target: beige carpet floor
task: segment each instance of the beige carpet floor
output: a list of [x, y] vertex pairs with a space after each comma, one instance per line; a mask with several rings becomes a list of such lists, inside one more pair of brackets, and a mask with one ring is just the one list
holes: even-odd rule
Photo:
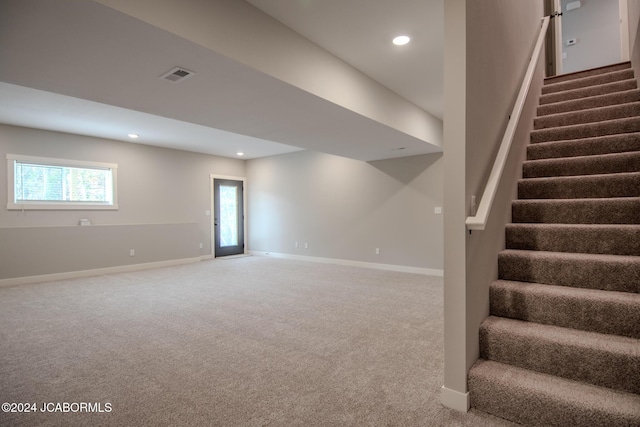
[[[35, 403], [38, 413], [0, 413], [0, 426], [169, 426], [509, 426], [514, 425], [475, 410], [465, 415], [442, 407], [438, 400], [443, 370], [442, 279], [436, 277], [253, 256], [137, 272], [21, 286], [0, 288], [0, 402]], [[54, 411], [65, 403], [77, 411], [83, 401], [108, 412], [40, 412], [43, 404]]]

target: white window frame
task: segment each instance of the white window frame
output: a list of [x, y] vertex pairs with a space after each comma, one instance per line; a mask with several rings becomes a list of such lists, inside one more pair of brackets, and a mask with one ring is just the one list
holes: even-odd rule
[[[54, 158], [29, 156], [23, 155], [7, 154], [7, 177], [8, 191], [7, 210], [118, 210], [117, 172], [118, 165], [111, 163], [96, 162]], [[89, 168], [110, 169], [112, 173], [112, 184], [113, 196], [111, 204], [92, 202], [80, 202], [58, 201], [42, 202], [44, 201], [30, 202], [28, 201], [16, 203], [15, 192], [15, 165], [16, 161], [45, 165], [60, 166], [76, 168]]]

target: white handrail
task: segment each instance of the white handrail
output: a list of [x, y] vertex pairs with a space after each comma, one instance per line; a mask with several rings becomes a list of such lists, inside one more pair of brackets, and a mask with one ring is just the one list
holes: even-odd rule
[[550, 19], [548, 16], [542, 19], [542, 26], [523, 81], [498, 152], [475, 215], [466, 218], [466, 227], [470, 230], [484, 230], [494, 201], [497, 190], [513, 140], [517, 125], [519, 121], [524, 105], [542, 49]]

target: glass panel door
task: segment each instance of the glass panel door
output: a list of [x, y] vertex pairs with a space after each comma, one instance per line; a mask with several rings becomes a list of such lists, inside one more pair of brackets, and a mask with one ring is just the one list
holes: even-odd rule
[[229, 180], [223, 179], [214, 179], [214, 223], [215, 257], [231, 255], [235, 255], [244, 253], [244, 239], [243, 188], [242, 181]]

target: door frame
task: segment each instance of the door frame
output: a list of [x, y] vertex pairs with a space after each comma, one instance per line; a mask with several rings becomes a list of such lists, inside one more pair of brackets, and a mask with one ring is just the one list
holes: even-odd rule
[[210, 188], [210, 204], [211, 208], [210, 213], [210, 221], [209, 219], [210, 232], [211, 257], [215, 259], [215, 229], [213, 221], [214, 221], [216, 210], [214, 192], [214, 180], [218, 179], [242, 181], [243, 189], [243, 221], [244, 253], [248, 253], [247, 224], [247, 188], [246, 177], [231, 176], [227, 175], [210, 174], [209, 184]]
[[622, 62], [630, 61], [630, 51], [629, 28], [628, 5], [628, 0], [619, 0], [620, 29], [621, 47], [621, 58]]
[[[561, 15], [555, 17], [553, 24], [554, 24], [555, 60], [555, 75], [561, 75], [563, 68], [563, 51], [562, 28], [562, 20]], [[554, 13], [562, 13], [562, 7], [561, 0], [554, 0], [554, 6], [553, 4]]]

